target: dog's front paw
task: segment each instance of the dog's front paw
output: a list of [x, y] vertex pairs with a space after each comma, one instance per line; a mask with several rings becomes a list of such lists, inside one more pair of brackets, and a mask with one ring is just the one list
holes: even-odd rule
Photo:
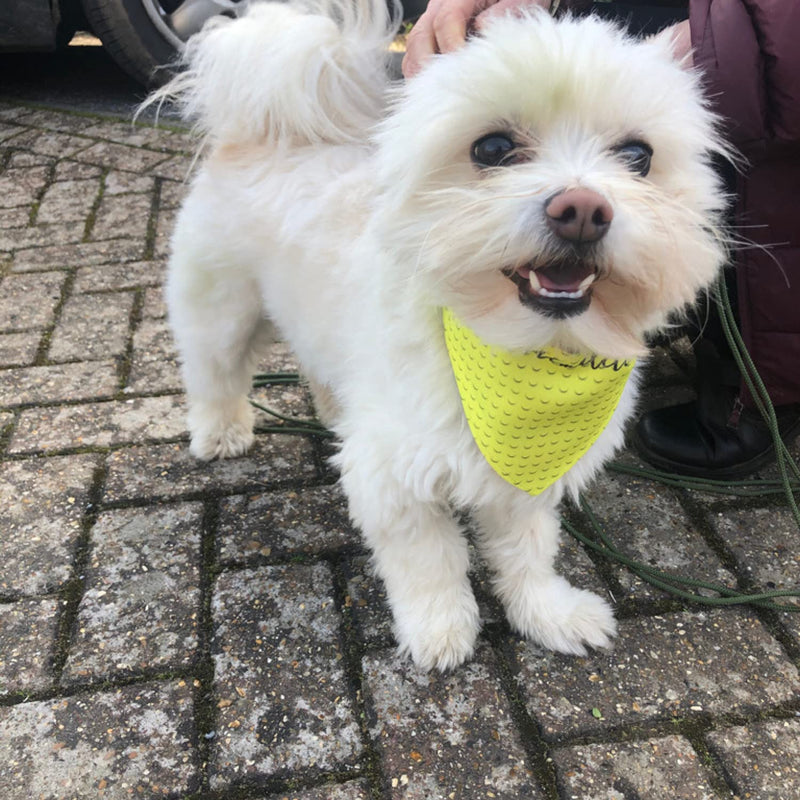
[[507, 618], [515, 630], [546, 648], [559, 652], [575, 655], [586, 655], [587, 647], [598, 648], [609, 648], [617, 631], [617, 624], [610, 605], [599, 596], [591, 592], [575, 588], [560, 576], [556, 576], [545, 585], [523, 589], [506, 607]]
[[254, 439], [253, 429], [254, 419], [254, 411], [248, 400], [244, 398], [239, 401], [224, 404], [196, 403], [191, 406], [188, 417], [188, 424], [191, 437], [190, 452], [198, 459], [207, 461], [217, 458], [228, 458], [242, 455], [252, 446]]
[[422, 669], [446, 671], [457, 667], [472, 656], [480, 626], [480, 617], [476, 601], [470, 591], [455, 601], [445, 596], [437, 598], [432, 604], [415, 604], [401, 610], [395, 609], [395, 631], [401, 654], [410, 656], [415, 664]]

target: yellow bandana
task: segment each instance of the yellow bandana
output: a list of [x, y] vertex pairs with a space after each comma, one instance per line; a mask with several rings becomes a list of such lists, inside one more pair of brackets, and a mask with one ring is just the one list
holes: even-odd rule
[[596, 440], [613, 415], [634, 365], [634, 360], [613, 361], [591, 356], [569, 354], [555, 348], [517, 354], [486, 345], [471, 330], [460, 323], [450, 309], [444, 309], [443, 316], [446, 343], [468, 424], [479, 449], [495, 471], [509, 483], [533, 495], [541, 493], [569, 470]]

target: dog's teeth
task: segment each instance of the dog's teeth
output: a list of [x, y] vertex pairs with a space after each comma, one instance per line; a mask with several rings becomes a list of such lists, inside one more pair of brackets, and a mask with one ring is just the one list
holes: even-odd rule
[[596, 278], [596, 274], [592, 274], [588, 276], [581, 282], [576, 290], [572, 291], [554, 291], [543, 287], [535, 270], [531, 269], [528, 278], [530, 284], [530, 288], [533, 293], [543, 297], [567, 299], [578, 299], [584, 297], [587, 289], [593, 283]]
[[538, 292], [541, 296], [554, 298], [567, 299], [578, 299], [584, 296], [584, 290], [579, 290], [572, 292], [555, 292], [542, 288], [540, 288]]

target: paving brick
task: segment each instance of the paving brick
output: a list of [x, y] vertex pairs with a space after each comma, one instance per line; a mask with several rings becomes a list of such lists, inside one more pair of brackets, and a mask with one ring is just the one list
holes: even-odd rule
[[167, 317], [167, 309], [163, 294], [163, 290], [161, 286], [151, 288], [147, 288], [144, 293], [144, 301], [142, 307], [142, 315], [143, 319], [163, 319]]
[[151, 167], [167, 158], [167, 154], [156, 152], [139, 147], [134, 147], [108, 142], [95, 142], [87, 141], [88, 146], [74, 158], [84, 163], [94, 164], [112, 169], [123, 170], [136, 173], [141, 173], [146, 171]]
[[343, 784], [330, 784], [317, 788], [305, 790], [297, 790], [286, 793], [281, 793], [262, 798], [265, 800], [369, 800], [372, 796], [365, 781], [353, 781]]
[[711, 777], [688, 741], [679, 735], [634, 742], [587, 745], [556, 751], [553, 758], [557, 767], [562, 796], [566, 800], [625, 800], [632, 797], [643, 800], [718, 800], [719, 795], [714, 789]]
[[0, 215], [0, 229], [19, 228], [29, 225], [32, 207], [33, 206], [27, 205], [4, 209]]
[[[59, 245], [50, 245], [19, 250], [14, 255], [13, 272], [41, 271], [47, 269], [63, 269], [73, 267], [84, 267], [90, 265], [131, 262], [140, 259], [144, 253], [145, 243], [119, 239], [100, 242], [78, 243]], [[111, 288], [128, 288], [126, 287], [107, 287]]]
[[52, 667], [58, 624], [58, 613], [59, 603], [57, 598], [50, 597], [19, 600], [11, 603], [0, 604], [0, 696], [12, 693], [30, 693], [44, 690], [54, 682]]
[[108, 196], [131, 193], [151, 193], [154, 189], [154, 178], [149, 176], [145, 176], [119, 171], [110, 171], [106, 176], [104, 187], [104, 194]]
[[58, 132], [30, 129], [23, 132], [14, 138], [14, 147], [22, 148], [36, 154], [63, 158], [73, 156], [92, 145], [92, 140], [78, 136], [69, 136]]
[[218, 526], [220, 555], [221, 561], [241, 561], [260, 556], [276, 557], [300, 553], [312, 554], [344, 546], [359, 544], [360, 538], [348, 522], [345, 499], [336, 487], [320, 487], [301, 491], [293, 490], [252, 495], [240, 495], [222, 500]]
[[188, 184], [182, 179], [180, 180], [166, 180], [161, 184], [160, 199], [160, 205], [161, 209], [177, 208], [181, 204], [188, 193]]
[[102, 175], [102, 168], [93, 165], [89, 165], [67, 160], [57, 161], [54, 167], [54, 180], [58, 181], [63, 180], [80, 180], [99, 179]]
[[5, 143], [7, 146], [11, 139], [16, 136], [25, 129], [17, 125], [4, 123], [0, 123], [0, 142]]
[[586, 553], [582, 545], [566, 531], [562, 530], [559, 548], [555, 563], [555, 568], [558, 573], [580, 588], [592, 591], [605, 597], [611, 602], [613, 601], [607, 587], [597, 573], [593, 563]]
[[184, 432], [184, 412], [181, 396], [133, 398], [119, 402], [101, 402], [70, 406], [33, 408], [22, 411], [8, 451], [16, 454], [23, 453], [57, 451], [85, 447], [104, 447], [144, 441], [156, 441], [176, 438]]
[[0, 776], [5, 800], [30, 800], [34, 798], [78, 798], [101, 797], [105, 800], [126, 800], [131, 797], [174, 797], [181, 793], [196, 791], [199, 786], [199, 777], [193, 750], [194, 730], [191, 692], [186, 685], [165, 682], [130, 686], [114, 690], [20, 704], [0, 709]]
[[[652, 347], [644, 364], [644, 378], [649, 387], [654, 383], [668, 383], [672, 385], [691, 382], [685, 369], [677, 364], [673, 355], [674, 351], [674, 345], [669, 347], [665, 346], [658, 346]], [[688, 344], [688, 352], [691, 353], [691, 346]]]
[[133, 261], [121, 263], [103, 264], [83, 267], [77, 270], [73, 289], [73, 293], [118, 291], [147, 286], [159, 286], [163, 279], [163, 266], [160, 262], [148, 261]]
[[257, 372], [267, 373], [272, 372], [291, 372], [295, 373], [299, 372], [299, 363], [296, 356], [284, 342], [278, 341], [274, 341], [267, 349], [257, 368]]
[[91, 548], [86, 569], [86, 590], [80, 602], [75, 632], [62, 679], [65, 684], [101, 679], [145, 669], [187, 666], [195, 659], [198, 641], [200, 535], [202, 526], [202, 507], [199, 503], [108, 511], [99, 515], [91, 535]]
[[70, 575], [75, 546], [82, 531], [81, 520], [89, 498], [89, 493], [98, 459], [94, 455], [11, 461], [0, 465], [0, 529], [4, 533], [0, 539], [0, 593], [34, 595], [56, 590]]
[[[605, 474], [583, 494], [613, 542], [623, 553], [646, 564], [676, 575], [735, 586], [736, 580], [706, 543], [671, 492], [657, 483], [630, 477]], [[627, 596], [635, 599], [664, 598], [665, 594], [639, 578], [624, 567], [612, 567]]]
[[86, 135], [133, 147], [140, 147], [147, 146], [163, 152], [168, 152], [179, 147], [175, 141], [177, 137], [165, 131], [159, 130], [148, 125], [134, 124], [130, 122], [118, 122], [110, 120], [102, 120], [90, 125], [82, 132]]
[[65, 361], [80, 360], [89, 361], [105, 359], [125, 353], [129, 338], [130, 318], [134, 297], [130, 291], [92, 295], [77, 295], [70, 297], [63, 307], [61, 315], [52, 335], [48, 356], [55, 361]]
[[149, 220], [151, 213], [151, 198], [150, 194], [120, 195], [104, 195], [96, 214], [90, 236], [94, 240], [100, 240], [112, 237], [125, 237], [143, 239], [147, 236]]
[[362, 748], [359, 729], [349, 697], [338, 636], [339, 617], [334, 605], [331, 577], [326, 567], [293, 565], [221, 574], [216, 584], [212, 604], [215, 625], [213, 652], [215, 667], [215, 691], [218, 701], [217, 735], [212, 739], [209, 769], [212, 788], [220, 789], [245, 778], [261, 778], [296, 769], [339, 770], [357, 764]]
[[133, 392], [146, 393], [150, 392], [181, 391], [183, 386], [176, 349], [166, 320], [160, 319], [144, 318], [133, 334], [133, 351], [131, 357], [131, 369], [126, 389]]
[[713, 751], [719, 758], [725, 771], [735, 788], [738, 797], [762, 800], [794, 800], [800, 796], [800, 719], [754, 722], [747, 726], [720, 729], [709, 733], [706, 738]]
[[150, 171], [153, 175], [170, 180], [186, 182], [190, 179], [192, 172], [192, 161], [191, 157], [184, 155], [179, 155], [164, 160], [153, 167]]
[[154, 248], [156, 256], [162, 258], [167, 258], [170, 253], [171, 241], [172, 233], [175, 227], [175, 223], [177, 215], [177, 209], [174, 210], [165, 208], [160, 210], [157, 221]]
[[56, 244], [76, 244], [82, 240], [84, 231], [83, 225], [72, 222], [42, 222], [22, 228], [14, 228], [7, 230], [0, 230], [0, 250], [23, 250], [29, 247], [43, 247]]
[[[277, 411], [282, 414], [301, 419], [314, 419], [315, 413], [311, 393], [305, 384], [272, 385], [258, 388], [252, 394], [252, 398], [255, 402]], [[275, 419], [267, 413], [259, 411], [256, 423], [271, 425], [275, 424]]]
[[45, 187], [50, 175], [50, 169], [45, 165], [37, 167], [7, 169], [0, 176], [0, 208], [7, 209], [19, 206], [29, 206], [38, 200], [40, 194]]
[[99, 361], [87, 363], [80, 362], [48, 366], [13, 369], [0, 371], [0, 405], [8, 407], [24, 404], [57, 402], [71, 400], [104, 399], [112, 397], [117, 391], [119, 383], [115, 361]]
[[29, 365], [35, 359], [43, 332], [34, 330], [22, 333], [8, 334], [0, 334], [0, 367]]
[[32, 110], [24, 106], [13, 104], [9, 101], [4, 101], [0, 100], [0, 119], [7, 121], [12, 121], [20, 124], [24, 124], [24, 119], [28, 117], [32, 113]]
[[423, 673], [399, 658], [393, 650], [365, 658], [363, 667], [370, 733], [381, 751], [383, 768], [393, 799], [418, 800], [495, 797], [499, 800], [535, 799], [545, 797], [526, 763], [526, 757], [511, 717], [511, 710], [503, 694], [491, 657], [487, 654], [449, 674]]
[[518, 645], [519, 685], [528, 709], [549, 739], [597, 732], [605, 727], [676, 718], [697, 714], [740, 713], [787, 702], [800, 692], [798, 671], [756, 617], [746, 612], [729, 609], [722, 611], [674, 614], [622, 621], [613, 652], [595, 653], [584, 659], [544, 652], [529, 643]]
[[46, 129], [51, 131], [71, 134], [82, 133], [90, 122], [82, 115], [74, 115], [47, 108], [32, 109], [26, 114], [17, 120], [27, 126]]
[[78, 243], [82, 240], [84, 233], [84, 226], [71, 222], [65, 223], [45, 223], [19, 228], [4, 230], [0, 230], [0, 251], [6, 251], [48, 246], [55, 244], [60, 245]]
[[158, 140], [162, 148], [168, 151], [182, 154], [188, 158], [193, 158], [199, 144], [199, 137], [191, 131], [189, 126], [184, 122], [179, 120], [176, 115], [171, 122], [172, 128], [161, 128], [158, 133]]
[[98, 179], [92, 180], [75, 180], [54, 182], [48, 187], [41, 200], [36, 218], [37, 223], [56, 223], [71, 222], [84, 224], [91, 211], [100, 189], [100, 183]]
[[19, 140], [15, 137], [15, 140], [9, 143], [11, 150], [11, 154], [7, 165], [9, 169], [26, 169], [30, 167], [47, 167], [52, 169], [58, 161], [53, 157], [34, 153], [23, 150], [15, 150], [15, 141]]
[[190, 493], [214, 491], [224, 493], [240, 491], [257, 491], [289, 481], [310, 480], [316, 476], [312, 447], [306, 438], [286, 435], [269, 435], [256, 438], [256, 444], [245, 457], [203, 463], [190, 455], [187, 443], [128, 448], [109, 454], [105, 499], [110, 502], [140, 498], [168, 498]]
[[59, 302], [66, 275], [60, 272], [46, 272], [33, 275], [6, 275], [0, 284], [0, 331], [9, 332], [43, 328], [52, 322], [55, 309]]
[[[794, 527], [795, 523], [792, 515], [788, 509], [753, 509], [727, 510], [711, 517], [712, 523], [736, 558], [738, 568], [760, 591], [789, 590], [800, 592], [800, 551], [786, 532]], [[782, 614], [783, 623], [796, 635], [800, 636], [800, 612]], [[800, 597], [776, 598], [779, 603], [798, 605]]]
[[384, 586], [372, 567], [370, 557], [364, 554], [355, 556], [346, 562], [347, 591], [346, 604], [359, 631], [362, 638], [369, 643], [385, 641], [393, 641], [393, 622]]

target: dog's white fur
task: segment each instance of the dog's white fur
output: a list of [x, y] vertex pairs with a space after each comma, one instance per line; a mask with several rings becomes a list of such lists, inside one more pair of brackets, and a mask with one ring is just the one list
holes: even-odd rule
[[[202, 459], [242, 455], [253, 442], [253, 413], [246, 397], [265, 327], [265, 309], [297, 354], [330, 426], [342, 441], [336, 460], [353, 519], [363, 532], [388, 595], [400, 648], [423, 668], [453, 668], [472, 654], [481, 621], [468, 577], [468, 545], [452, 509], [470, 509], [480, 531], [479, 546], [495, 576], [495, 587], [514, 629], [550, 649], [577, 654], [608, 645], [617, 625], [605, 600], [570, 585], [552, 569], [559, 535], [558, 504], [566, 491], [575, 495], [623, 442], [623, 425], [633, 412], [637, 381], [631, 379], [609, 426], [576, 465], [542, 494], [531, 497], [502, 480], [481, 456], [466, 424], [443, 339], [440, 308], [448, 306], [487, 343], [526, 351], [547, 345], [619, 359], [643, 354], [645, 336], [712, 282], [724, 257], [717, 226], [723, 201], [707, 154], [720, 147], [694, 75], [675, 63], [666, 37], [639, 43], [598, 19], [552, 21], [544, 12], [497, 19], [459, 51], [435, 58], [417, 77], [394, 89], [385, 76], [385, 48], [395, 29], [382, 0], [312, 0], [307, 4], [254, 3], [243, 18], [210, 24], [187, 48], [187, 69], [160, 94], [180, 100], [206, 137], [209, 153], [195, 177], [175, 230], [167, 291], [170, 318], [182, 358], [193, 454]], [[559, 190], [587, 186], [607, 198], [614, 210], [613, 224], [597, 249], [602, 273], [587, 312], [564, 319], [543, 316], [519, 301], [517, 288], [501, 271], [547, 253], [553, 245], [544, 218], [544, 200]], [[497, 129], [511, 130], [527, 147], [528, 160], [508, 167], [479, 171], [469, 158], [472, 142]], [[652, 169], [645, 179], [632, 173], [612, 149], [629, 138], [644, 139], [653, 147]]]

